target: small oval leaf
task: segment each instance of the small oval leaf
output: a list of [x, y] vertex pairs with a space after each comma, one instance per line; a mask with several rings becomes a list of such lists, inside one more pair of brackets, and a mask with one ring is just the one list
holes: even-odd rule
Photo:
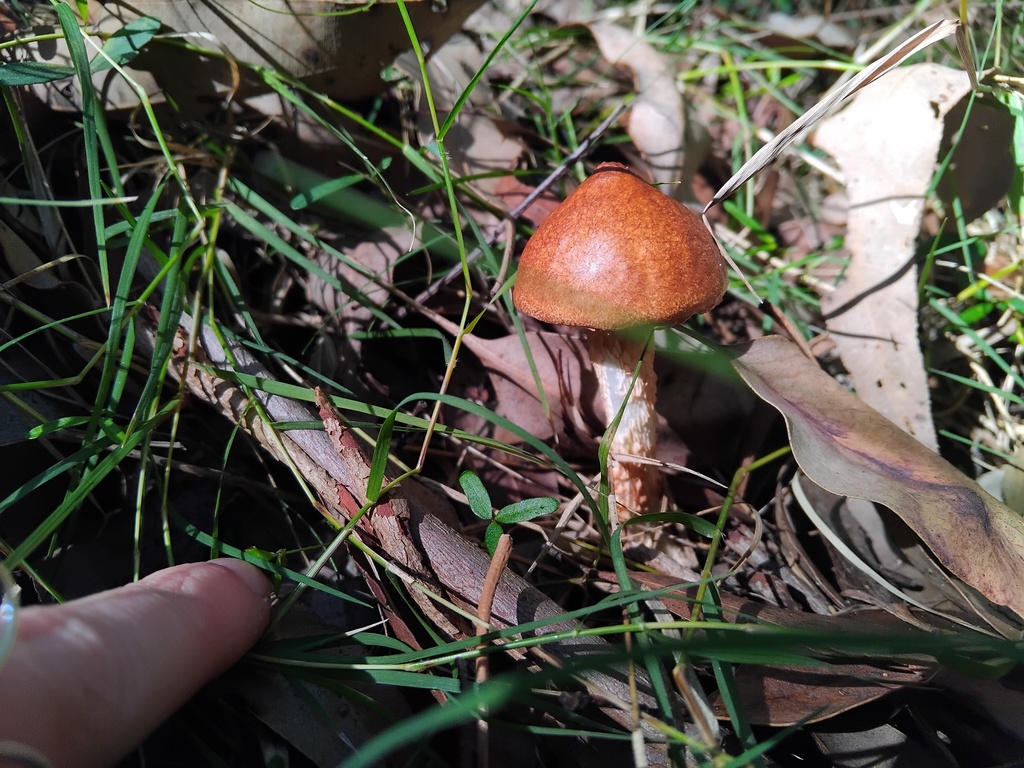
[[492, 507], [489, 495], [479, 477], [469, 469], [460, 474], [459, 482], [468, 500], [471, 510], [480, 518], [486, 520], [492, 519]]
[[496, 521], [503, 524], [513, 524], [528, 521], [540, 516], [555, 512], [559, 506], [559, 502], [551, 497], [539, 497], [535, 498], [525, 499], [503, 507], [495, 516]]

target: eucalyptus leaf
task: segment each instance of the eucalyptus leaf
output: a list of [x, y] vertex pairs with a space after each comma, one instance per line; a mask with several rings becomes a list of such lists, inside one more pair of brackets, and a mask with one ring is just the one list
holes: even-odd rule
[[780, 337], [767, 337], [739, 347], [733, 365], [755, 393], [779, 410], [786, 420], [794, 456], [807, 476], [820, 486], [836, 494], [866, 499], [887, 506], [918, 534], [943, 566], [990, 600], [1024, 616], [1024, 518], [983, 490], [978, 484], [845, 389], [804, 355], [795, 344]]

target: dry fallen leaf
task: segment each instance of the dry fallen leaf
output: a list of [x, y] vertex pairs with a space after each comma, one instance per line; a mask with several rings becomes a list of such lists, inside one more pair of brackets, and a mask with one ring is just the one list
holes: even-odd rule
[[[340, 281], [340, 288], [312, 271], [306, 279], [306, 296], [312, 305], [327, 313], [326, 323], [336, 332], [318, 336], [316, 361], [317, 369], [330, 375], [354, 392], [366, 391], [366, 371], [364, 367], [362, 335], [372, 326], [379, 309], [391, 296], [385, 286], [392, 283], [392, 270], [406, 252], [419, 245], [417, 238], [407, 229], [399, 227], [385, 227], [365, 236], [353, 245], [350, 238], [332, 238], [325, 234], [323, 240], [336, 248], [336, 252], [322, 251], [316, 257], [316, 263], [328, 274]], [[335, 253], [344, 253], [347, 260], [342, 260]]]
[[[444, 137], [444, 146], [452, 173], [458, 177], [475, 177], [469, 185], [493, 201], [499, 184], [517, 165], [526, 152], [524, 142], [510, 130], [503, 130], [504, 122], [492, 93], [483, 83], [478, 83], [458, 115], [456, 121]], [[434, 105], [440, 121], [444, 121], [477, 72], [484, 66], [484, 53], [476, 43], [466, 35], [458, 34], [432, 54], [426, 66]], [[410, 53], [399, 58], [398, 64], [418, 85], [417, 127], [421, 144], [425, 146], [436, 140], [433, 122], [423, 96], [424, 86], [417, 62]]]
[[[359, 698], [338, 696], [325, 687], [299, 684], [270, 669], [253, 667], [237, 677], [239, 693], [248, 709], [266, 725], [317, 766], [336, 766], [351, 756], [376, 734], [381, 732], [394, 717], [410, 717], [409, 706], [398, 688], [366, 681], [347, 680], [345, 684], [358, 692]], [[302, 601], [293, 606], [288, 614], [288, 621], [279, 624], [271, 640], [331, 635], [342, 636], [357, 629], [366, 616], [315, 590], [309, 590]], [[340, 645], [328, 652], [339, 661], [357, 657], [355, 646]], [[328, 728], [311, 728], [309, 723], [327, 719], [332, 725]], [[363, 701], [373, 701], [377, 706], [364, 706]]]
[[[939, 160], [944, 160], [953, 143], [954, 137], [958, 137], [947, 172], [940, 178], [935, 194], [944, 202], [946, 214], [953, 213], [953, 200], [958, 197], [964, 222], [971, 222], [997, 206], [1009, 191], [1018, 165], [1014, 152], [1014, 137], [1017, 121], [1012, 112], [990, 96], [978, 93], [974, 99], [962, 98], [945, 117], [943, 139], [939, 151]], [[956, 216], [947, 216], [946, 228], [955, 228]]]
[[[675, 84], [675, 75], [669, 61], [634, 32], [610, 23], [591, 23], [585, 25], [608, 62], [625, 67], [632, 73], [637, 96], [628, 113], [627, 132], [648, 164], [654, 183], [688, 181], [700, 160], [695, 152], [688, 152], [697, 141], [690, 134], [694, 130], [688, 123], [681, 95]], [[666, 195], [682, 198], [689, 196], [690, 184], [684, 183], [664, 188]]]
[[843, 171], [849, 202], [848, 228], [845, 242], [851, 262], [839, 287], [821, 296], [826, 323], [860, 398], [933, 450], [939, 449], [932, 419], [927, 372], [918, 339], [918, 277], [914, 258], [926, 197], [935, 170], [946, 115], [970, 90], [967, 74], [929, 63], [901, 68], [874, 87], [861, 92], [843, 112], [820, 124], [814, 142], [834, 157]]
[[[817, 722], [865, 704], [906, 685], [922, 683], [934, 674], [934, 667], [917, 659], [917, 663], [870, 664], [850, 663], [815, 667], [739, 665], [734, 670], [739, 699], [743, 713], [753, 724], [783, 727], [799, 722]], [[756, 621], [787, 628], [833, 633], [877, 632], [881, 633], [907, 629], [891, 615], [875, 608], [851, 613], [823, 616], [785, 609], [748, 600], [722, 592], [723, 616], [727, 621], [741, 623]], [[688, 588], [685, 593], [663, 595], [659, 599], [669, 612], [685, 620], [690, 619], [695, 588]], [[634, 572], [630, 577], [646, 589], [663, 589], [678, 583], [664, 574]], [[710, 699], [716, 715], [723, 719], [729, 717], [719, 695], [715, 694]], [[603, 573], [602, 577], [615, 581], [614, 573]]]
[[[229, 59], [271, 68], [305, 80], [311, 87], [338, 99], [366, 98], [385, 88], [380, 71], [411, 45], [396, 2], [389, 0], [367, 4], [362, 0], [339, 0], [328, 9], [321, 0], [226, 0], [216, 3], [193, 3], [176, 0], [145, 0], [106, 2], [91, 0], [88, 5], [89, 31], [107, 34], [142, 16], [156, 17], [164, 24], [164, 36], [184, 38], [193, 45], [226, 54], [224, 59], [187, 54], [177, 45], [151, 45], [129, 71], [154, 101], [163, 101], [162, 89], [173, 96], [178, 105], [205, 111], [211, 104], [200, 97], [221, 99], [236, 91], [238, 74], [243, 74], [243, 91], [262, 90], [259, 78], [239, 71]], [[438, 48], [481, 2], [472, 0], [449, 4], [439, 11], [430, 0], [406, 0], [407, 11], [421, 40]], [[104, 71], [93, 78], [108, 107], [132, 108], [138, 105], [138, 95], [122, 79]], [[76, 81], [38, 87], [37, 94], [52, 107], [77, 110], [82, 102]], [[21, 46], [35, 58], [65, 65], [70, 63], [63, 41]]]
[[[521, 339], [515, 335], [490, 339], [467, 335], [464, 345], [480, 360], [494, 396], [494, 411], [541, 440], [547, 440], [555, 436], [560, 449], [571, 454], [579, 452], [592, 454], [596, 448], [590, 441], [595, 433], [599, 433], [604, 416], [595, 412], [595, 396], [596, 384], [585, 343], [580, 339], [549, 332], [526, 332], [526, 338], [550, 412], [543, 408]], [[449, 423], [473, 430], [466, 414], [453, 413], [449, 418]], [[513, 443], [520, 442], [516, 436], [500, 431], [495, 438]]]
[[816, 483], [833, 493], [867, 499], [888, 506], [914, 530], [948, 570], [993, 602], [1024, 616], [1024, 519], [983, 490], [976, 483], [842, 387], [788, 341], [779, 337], [766, 337], [740, 347], [733, 366], [758, 395], [781, 411], [786, 421], [794, 454], [803, 471]]

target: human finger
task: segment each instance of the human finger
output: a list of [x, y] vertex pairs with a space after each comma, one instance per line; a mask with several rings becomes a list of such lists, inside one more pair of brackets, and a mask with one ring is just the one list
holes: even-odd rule
[[6, 739], [38, 749], [55, 766], [105, 766], [123, 756], [207, 682], [229, 668], [259, 637], [268, 624], [270, 584], [255, 567], [238, 560], [224, 559], [173, 567], [155, 573], [139, 582], [57, 606], [31, 607], [22, 610], [16, 642], [0, 675], [0, 741]]

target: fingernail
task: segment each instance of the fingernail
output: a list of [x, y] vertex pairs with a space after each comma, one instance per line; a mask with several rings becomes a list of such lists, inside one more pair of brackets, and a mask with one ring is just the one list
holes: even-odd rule
[[226, 568], [234, 572], [250, 589], [259, 599], [265, 599], [269, 597], [271, 592], [271, 584], [260, 569], [249, 563], [238, 559], [225, 557], [211, 561], [216, 565]]

